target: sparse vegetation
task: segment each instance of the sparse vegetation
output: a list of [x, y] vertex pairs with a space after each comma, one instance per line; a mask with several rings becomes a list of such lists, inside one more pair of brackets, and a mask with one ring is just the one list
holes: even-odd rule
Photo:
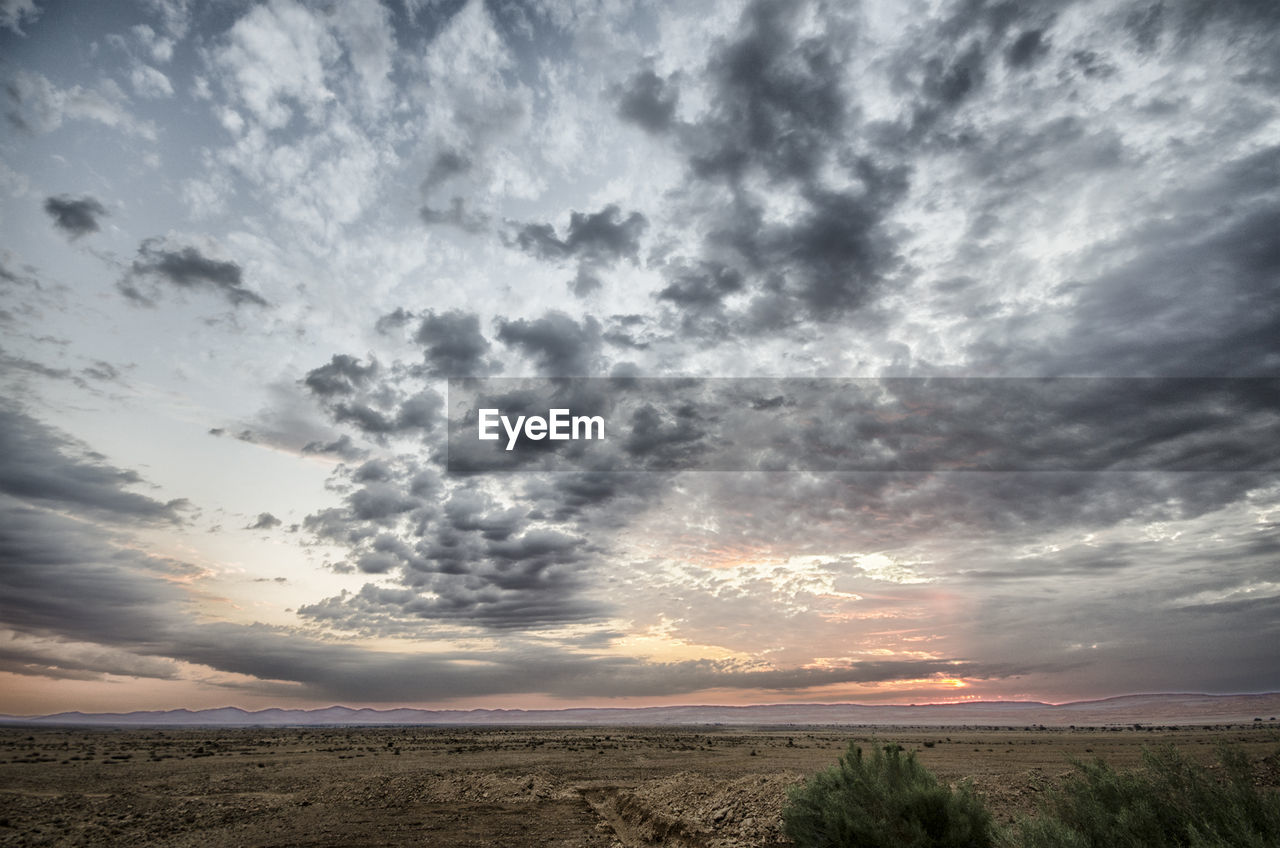
[[1060, 791], [1051, 794], [1041, 815], [1025, 820], [1007, 842], [1022, 848], [1162, 848], [1169, 845], [1190, 848], [1250, 848], [1280, 845], [1280, 796], [1254, 785], [1247, 756], [1238, 749], [1221, 748], [1218, 767], [1211, 770], [1199, 766], [1170, 746], [1144, 752], [1142, 768], [1119, 773], [1101, 760], [1078, 764]]
[[980, 848], [994, 844], [994, 833], [991, 816], [966, 785], [955, 791], [941, 783], [910, 754], [895, 744], [872, 750], [871, 758], [864, 758], [862, 749], [851, 743], [848, 751], [836, 764], [789, 791], [789, 801], [783, 812], [784, 832], [801, 848]]
[[853, 743], [838, 763], [792, 789], [783, 812], [783, 830], [799, 848], [916, 848], [952, 846], [974, 848], [996, 844], [1010, 848], [1265, 848], [1280, 845], [1280, 793], [1255, 784], [1248, 755], [1239, 749], [1223, 745], [1216, 765], [1204, 768], [1170, 745], [1144, 751], [1141, 767], [1119, 772], [1101, 759], [1077, 763], [1058, 790], [1050, 792], [1037, 815], [1026, 817], [1003, 833], [998, 833], [984, 804], [966, 785], [954, 790], [942, 784], [898, 744], [875, 749], [868, 758]]

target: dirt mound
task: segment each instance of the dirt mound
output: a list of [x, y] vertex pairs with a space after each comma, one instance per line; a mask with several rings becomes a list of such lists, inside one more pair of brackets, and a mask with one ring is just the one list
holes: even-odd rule
[[746, 776], [728, 781], [696, 773], [681, 772], [669, 777], [647, 781], [631, 788], [605, 787], [586, 789], [583, 794], [601, 816], [612, 826], [625, 846], [665, 845], [683, 848], [738, 848], [787, 844], [781, 832], [781, 810], [786, 798], [786, 789], [803, 778], [800, 774], [792, 772]]

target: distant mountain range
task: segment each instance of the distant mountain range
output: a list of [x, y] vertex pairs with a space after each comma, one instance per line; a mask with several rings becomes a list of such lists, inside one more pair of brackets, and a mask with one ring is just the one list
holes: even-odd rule
[[783, 704], [740, 706], [691, 705], [638, 708], [580, 708], [553, 710], [496, 710], [356, 709], [340, 706], [309, 710], [277, 708], [249, 711], [233, 707], [193, 711], [185, 709], [120, 713], [84, 713], [76, 711], [40, 716], [0, 716], [0, 724], [132, 726], [225, 726], [484, 725], [633, 725], [642, 726], [719, 724], [756, 726], [789, 725], [972, 726], [1083, 726], [1229, 724], [1261, 722], [1280, 728], [1280, 693], [1242, 695], [1150, 694], [1057, 704], [1025, 701], [995, 701], [921, 705]]

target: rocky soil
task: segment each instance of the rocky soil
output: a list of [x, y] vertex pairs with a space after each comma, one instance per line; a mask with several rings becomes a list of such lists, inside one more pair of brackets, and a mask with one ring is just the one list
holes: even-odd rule
[[1190, 729], [828, 728], [422, 728], [136, 729], [0, 728], [0, 846], [376, 846], [623, 848], [660, 845], [682, 848], [737, 848], [785, 845], [780, 819], [788, 787], [836, 761], [851, 740], [865, 747], [892, 742], [904, 744], [944, 781], [970, 781], [1002, 824], [1033, 811], [1038, 800], [1070, 769], [1069, 759], [1101, 756], [1121, 767], [1136, 763], [1143, 746], [1170, 741], [1207, 763], [1222, 740], [1241, 743], [1253, 758], [1259, 784], [1280, 785], [1280, 740], [1266, 728], [1238, 726]]

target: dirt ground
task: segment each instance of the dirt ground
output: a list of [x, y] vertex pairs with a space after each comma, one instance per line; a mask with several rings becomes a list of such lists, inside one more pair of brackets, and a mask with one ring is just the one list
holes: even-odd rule
[[1070, 759], [1103, 758], [1120, 767], [1137, 763], [1142, 747], [1168, 742], [1209, 763], [1219, 742], [1240, 743], [1253, 759], [1259, 783], [1280, 786], [1280, 737], [1274, 728], [1230, 727], [1165, 729], [753, 728], [717, 727], [674, 728], [446, 728], [432, 727], [236, 729], [166, 729], [0, 728], [0, 845], [131, 846], [369, 846], [623, 848], [653, 845], [719, 848], [784, 845], [779, 816], [788, 786], [835, 762], [851, 740], [865, 746], [901, 743], [944, 781], [970, 780], [1002, 824], [1034, 810], [1039, 796], [1070, 770]]

